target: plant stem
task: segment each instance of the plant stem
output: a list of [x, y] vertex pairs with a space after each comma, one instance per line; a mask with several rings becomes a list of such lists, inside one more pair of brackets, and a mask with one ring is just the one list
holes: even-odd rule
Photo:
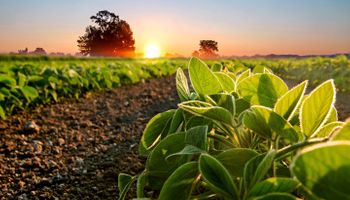
[[226, 145], [234, 148], [235, 147], [234, 144], [230, 143], [226, 137], [216, 134], [212, 135], [214, 134], [208, 134], [208, 137], [215, 139], [221, 142]]

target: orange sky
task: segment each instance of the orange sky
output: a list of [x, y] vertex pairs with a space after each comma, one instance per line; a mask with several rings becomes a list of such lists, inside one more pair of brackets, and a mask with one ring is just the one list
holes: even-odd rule
[[131, 25], [136, 42], [136, 52], [142, 52], [147, 44], [154, 43], [158, 45], [163, 52], [176, 53], [188, 56], [198, 48], [199, 40], [206, 39], [212, 39], [219, 42], [219, 55], [244, 55], [267, 54], [273, 53], [278, 54], [325, 54], [350, 52], [350, 1], [334, 0], [319, 0], [316, 4], [310, 1], [294, 0], [285, 1], [271, 0], [262, 1], [256, 0], [245, 1], [231, 0], [209, 1], [211, 0], [195, 1], [143, 0], [135, 1], [119, 0], [121, 1], [107, 0], [96, 1], [90, 0], [62, 1], [43, 1], [37, 0], [31, 1], [9, 0], [2, 3], [0, 10], [0, 52], [16, 51], [27, 47], [31, 50], [37, 47], [42, 47], [49, 52], [57, 52], [74, 53], [78, 51], [76, 40], [84, 33], [85, 27], [91, 23], [89, 17], [100, 10], [107, 9], [119, 15]]

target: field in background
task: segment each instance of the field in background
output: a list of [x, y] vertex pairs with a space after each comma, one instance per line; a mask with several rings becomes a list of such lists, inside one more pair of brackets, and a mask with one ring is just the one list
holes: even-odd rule
[[[0, 117], [3, 118], [17, 110], [25, 109], [30, 106], [59, 101], [59, 97], [73, 97], [77, 98], [89, 91], [109, 89], [119, 87], [123, 85], [136, 83], [146, 79], [166, 76], [174, 73], [178, 67], [187, 68], [188, 59], [155, 59], [151, 60], [143, 59], [88, 58], [60, 57], [34, 56], [0, 56]], [[333, 78], [339, 91], [350, 92], [350, 60], [345, 56], [338, 56], [334, 58], [328, 58], [316, 57], [301, 59], [254, 59], [212, 60], [205, 61], [212, 67], [219, 63], [225, 68], [235, 73], [239, 73], [249, 69], [255, 72], [259, 72], [266, 67], [285, 79], [299, 81], [306, 79], [310, 81], [311, 85], [316, 85], [328, 79]]]

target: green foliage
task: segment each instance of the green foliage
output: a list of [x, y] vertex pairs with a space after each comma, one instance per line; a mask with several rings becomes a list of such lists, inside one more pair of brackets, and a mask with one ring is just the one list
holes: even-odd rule
[[179, 97], [181, 101], [185, 101], [190, 99], [190, 91], [188, 86], [188, 82], [186, 77], [182, 69], [180, 68], [179, 68], [176, 73], [176, 86], [178, 94]]
[[141, 176], [142, 183], [137, 194], [139, 198], [145, 196], [141, 190], [147, 187], [160, 193], [159, 199], [239, 199], [243, 200], [260, 199], [299, 199], [299, 197], [317, 197], [327, 199], [349, 199], [350, 194], [346, 187], [350, 184], [348, 180], [350, 170], [349, 166], [350, 136], [349, 121], [345, 123], [337, 120], [337, 112], [334, 107], [335, 99], [335, 89], [332, 80], [326, 81], [308, 95], [304, 95], [307, 85], [306, 81], [289, 90], [284, 81], [264, 67], [258, 67], [253, 72], [241, 70], [239, 75], [231, 75], [238, 72], [231, 68], [215, 66], [213, 71], [202, 61], [192, 58], [189, 65], [189, 74], [193, 91], [191, 91], [183, 73], [179, 69], [177, 77], [177, 88], [181, 101], [176, 111], [166, 111], [152, 118], [145, 130], [141, 140], [140, 148], [147, 149], [148, 157], [145, 170]]
[[[179, 199], [184, 199], [182, 200], [190, 199], [191, 193], [193, 188], [192, 186], [195, 181], [197, 176], [198, 176], [198, 167], [197, 169], [198, 163], [196, 162], [190, 162], [183, 165], [174, 171], [174, 172], [167, 180], [164, 184], [160, 194], [159, 197], [160, 200]], [[181, 180], [180, 182], [178, 181]]]
[[304, 100], [301, 106], [301, 110], [299, 118], [300, 120], [301, 131], [308, 137], [312, 136], [316, 132], [322, 127], [327, 120], [331, 113], [332, 106], [334, 105], [335, 99], [335, 87], [332, 80], [325, 82], [312, 91]]
[[259, 183], [254, 185], [254, 186], [250, 191], [248, 195], [248, 197], [257, 197], [265, 195], [271, 193], [289, 193], [295, 191], [300, 184], [299, 183], [299, 182], [291, 178], [276, 177], [272, 177], [260, 182]]
[[159, 142], [162, 136], [167, 134], [169, 130], [170, 126], [171, 120], [175, 112], [175, 110], [169, 110], [169, 111], [161, 113], [158, 114], [151, 119], [148, 123], [143, 133], [141, 140], [141, 145], [139, 146], [139, 150], [142, 155], [148, 155], [148, 154], [153, 147]]
[[199, 159], [199, 170], [204, 180], [208, 185], [208, 187], [212, 190], [225, 198], [234, 200], [239, 198], [238, 197], [238, 192], [235, 184], [228, 171], [218, 160], [211, 156], [206, 154], [202, 154]]
[[293, 116], [295, 112], [298, 108], [302, 100], [302, 96], [304, 95], [306, 87], [307, 87], [307, 81], [304, 81], [290, 90], [286, 93], [280, 98], [277, 101], [274, 107], [274, 111], [285, 119], [290, 120]]
[[242, 97], [253, 105], [261, 105], [272, 108], [278, 99], [288, 91], [287, 85], [278, 77], [272, 74], [262, 74], [258, 73], [260, 74], [255, 74], [244, 79], [237, 85], [237, 91], [241, 97]]
[[[283, 60], [269, 61], [245, 60], [222, 61], [220, 65], [215, 61], [207, 61], [214, 64], [211, 69], [202, 61], [195, 58], [191, 59], [189, 66], [189, 83], [182, 69], [178, 69], [176, 79], [176, 88], [181, 102], [177, 109], [164, 112], [151, 119], [144, 131], [139, 148], [141, 155], [147, 156], [146, 169], [138, 176], [120, 175], [118, 179], [119, 198], [123, 199], [132, 183], [137, 181], [137, 198], [145, 198], [144, 188], [158, 191], [161, 199], [206, 199], [210, 198], [223, 199], [296, 199], [300, 197], [310, 197], [328, 199], [349, 199], [348, 191], [344, 188], [349, 184], [347, 179], [349, 170], [349, 122], [339, 122], [334, 104], [336, 94], [333, 81], [320, 82], [314, 80], [321, 80], [320, 73], [334, 75], [336, 85], [345, 91], [349, 84], [347, 80], [349, 61], [341, 57], [332, 59], [324, 58], [316, 58], [300, 60]], [[15, 110], [53, 101], [58, 101], [60, 97], [79, 97], [87, 91], [108, 89], [154, 77], [159, 77], [175, 73], [179, 66], [186, 66], [182, 60], [171, 61], [161, 60], [156, 61], [103, 59], [29, 58], [5, 58], [0, 64], [0, 117], [4, 118]], [[273, 69], [276, 74], [300, 72], [302, 67], [310, 71], [297, 75], [301, 77], [310, 78], [310, 85], [321, 84], [312, 92], [305, 96], [306, 81], [289, 90], [284, 81], [267, 68]], [[320, 69], [319, 73], [309, 69]]]
[[223, 90], [219, 81], [215, 75], [209, 68], [205, 63], [197, 58], [192, 58], [190, 61], [189, 67], [188, 68], [191, 82], [194, 89], [199, 95], [209, 95], [217, 93]]
[[[23, 109], [44, 103], [57, 102], [62, 97], [71, 97], [78, 98], [87, 92], [93, 90], [101, 90], [114, 88], [123, 85], [136, 83], [140, 81], [154, 77], [159, 77], [174, 74], [179, 66], [185, 66], [183, 61], [179, 60], [170, 61], [160, 59], [156, 61], [142, 60], [130, 60], [90, 58], [68, 58], [17, 56], [0, 57], [0, 96], [0, 117], [5, 119], [5, 115], [11, 115], [13, 111]], [[188, 86], [183, 85], [185, 101], [190, 97]], [[178, 73], [183, 84], [188, 83], [182, 71]]]
[[296, 130], [292, 126], [289, 122], [282, 118], [282, 116], [276, 113], [269, 108], [262, 106], [251, 106], [251, 112], [246, 112], [243, 118], [244, 125], [262, 136], [268, 138], [273, 141], [279, 138], [284, 138], [289, 140], [293, 142], [298, 142], [298, 135]]
[[350, 193], [349, 189], [350, 179], [348, 178], [350, 175], [350, 141], [340, 141], [338, 142], [331, 142], [324, 144], [315, 145], [304, 149], [295, 157], [291, 167], [293, 175], [307, 188], [314, 194], [320, 198], [327, 199], [350, 199]]

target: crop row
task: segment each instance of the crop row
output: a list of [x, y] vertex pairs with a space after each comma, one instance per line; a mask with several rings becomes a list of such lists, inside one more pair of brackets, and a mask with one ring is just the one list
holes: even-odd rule
[[162, 60], [150, 61], [152, 60], [127, 60], [105, 59], [69, 59], [65, 60], [53, 59], [46, 59], [34, 57], [32, 58], [20, 57], [16, 59], [12, 58], [2, 59], [0, 63], [0, 117], [4, 119], [6, 115], [10, 115], [13, 111], [40, 104], [59, 101], [59, 97], [73, 97], [78, 98], [87, 91], [107, 89], [118, 87], [122, 85], [136, 83], [147, 78], [166, 76], [174, 73], [178, 67], [185, 67], [184, 62], [180, 61]]
[[[305, 80], [309, 80], [310, 85], [315, 86], [323, 82], [324, 81], [332, 78], [340, 91], [346, 92], [350, 92], [350, 61], [345, 55], [341, 55], [333, 58], [321, 57], [315, 57], [300, 59], [255, 59], [237, 60], [233, 61], [234, 65], [243, 67], [247, 67], [252, 69], [256, 68], [256, 69], [260, 68], [267, 67], [271, 69], [277, 74], [285, 79], [295, 80], [299, 82]], [[260, 66], [257, 68], [255, 67]]]

